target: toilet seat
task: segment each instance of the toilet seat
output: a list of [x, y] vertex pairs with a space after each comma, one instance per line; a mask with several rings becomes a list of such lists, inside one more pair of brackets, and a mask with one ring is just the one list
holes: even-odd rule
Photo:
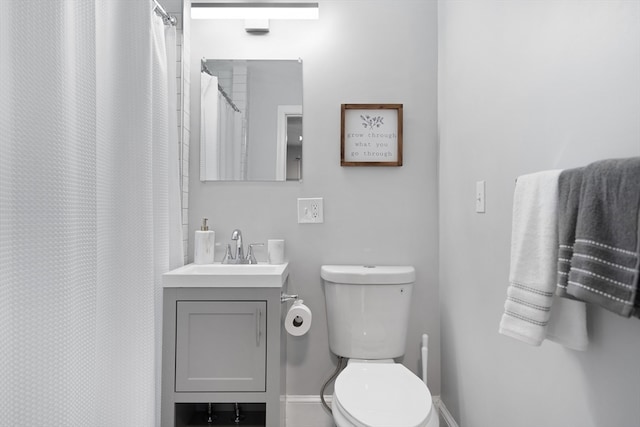
[[395, 363], [350, 363], [339, 375], [336, 380], [334, 390], [334, 401], [336, 407], [349, 422], [358, 427], [422, 427], [427, 425], [432, 411], [432, 401], [430, 393], [426, 386], [419, 378], [403, 365]]

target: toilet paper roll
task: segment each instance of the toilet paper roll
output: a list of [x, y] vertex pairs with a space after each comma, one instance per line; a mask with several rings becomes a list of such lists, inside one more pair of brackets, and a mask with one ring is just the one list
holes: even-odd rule
[[311, 311], [307, 306], [303, 304], [303, 300], [296, 300], [288, 312], [285, 319], [285, 328], [288, 333], [293, 336], [300, 336], [306, 334], [310, 328], [312, 320], [312, 315]]

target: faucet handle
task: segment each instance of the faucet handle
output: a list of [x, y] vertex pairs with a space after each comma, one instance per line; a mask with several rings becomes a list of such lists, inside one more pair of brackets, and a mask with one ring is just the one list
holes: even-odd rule
[[256, 246], [264, 246], [264, 243], [252, 243], [248, 245], [250, 246], [249, 247], [246, 258], [248, 262], [248, 264], [256, 264], [258, 263], [253, 253], [253, 247]]
[[227, 245], [224, 257], [222, 261], [222, 264], [231, 264], [234, 259], [231, 253], [231, 246], [232, 245], [228, 244]]

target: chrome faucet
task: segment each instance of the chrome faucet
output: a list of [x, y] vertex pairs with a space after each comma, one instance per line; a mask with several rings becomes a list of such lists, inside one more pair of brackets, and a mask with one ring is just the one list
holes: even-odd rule
[[249, 245], [249, 247], [246, 257], [244, 253], [242, 234], [239, 229], [235, 229], [232, 233], [231, 239], [236, 241], [235, 257], [231, 250], [231, 245], [227, 243], [227, 248], [222, 263], [225, 264], [257, 264], [253, 251], [253, 246], [263, 246], [263, 243], [253, 243]]
[[243, 263], [242, 261], [245, 259], [242, 238], [242, 234], [240, 230], [239, 229], [235, 229], [232, 233], [231, 239], [235, 241], [236, 241], [236, 246], [235, 257], [236, 263]]

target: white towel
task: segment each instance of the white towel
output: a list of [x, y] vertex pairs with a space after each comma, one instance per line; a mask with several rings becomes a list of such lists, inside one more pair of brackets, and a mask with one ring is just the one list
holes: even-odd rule
[[504, 313], [501, 320], [499, 329], [500, 333], [520, 340], [532, 345], [540, 345], [546, 336], [555, 287], [558, 238], [557, 226], [558, 180], [561, 170], [552, 170], [520, 176], [516, 183], [513, 206], [510, 274]]
[[586, 320], [586, 307], [584, 303], [554, 296], [556, 284], [558, 245], [558, 180], [561, 170], [552, 170], [522, 176], [518, 178], [514, 195], [512, 229], [510, 277], [504, 313], [500, 323], [499, 333], [538, 347], [546, 339], [556, 342], [568, 348], [576, 350], [585, 350], [588, 343]]
[[587, 349], [588, 341], [586, 314], [586, 304], [581, 301], [555, 296], [554, 297], [553, 304], [546, 334], [547, 339], [553, 341], [573, 350], [583, 351]]

